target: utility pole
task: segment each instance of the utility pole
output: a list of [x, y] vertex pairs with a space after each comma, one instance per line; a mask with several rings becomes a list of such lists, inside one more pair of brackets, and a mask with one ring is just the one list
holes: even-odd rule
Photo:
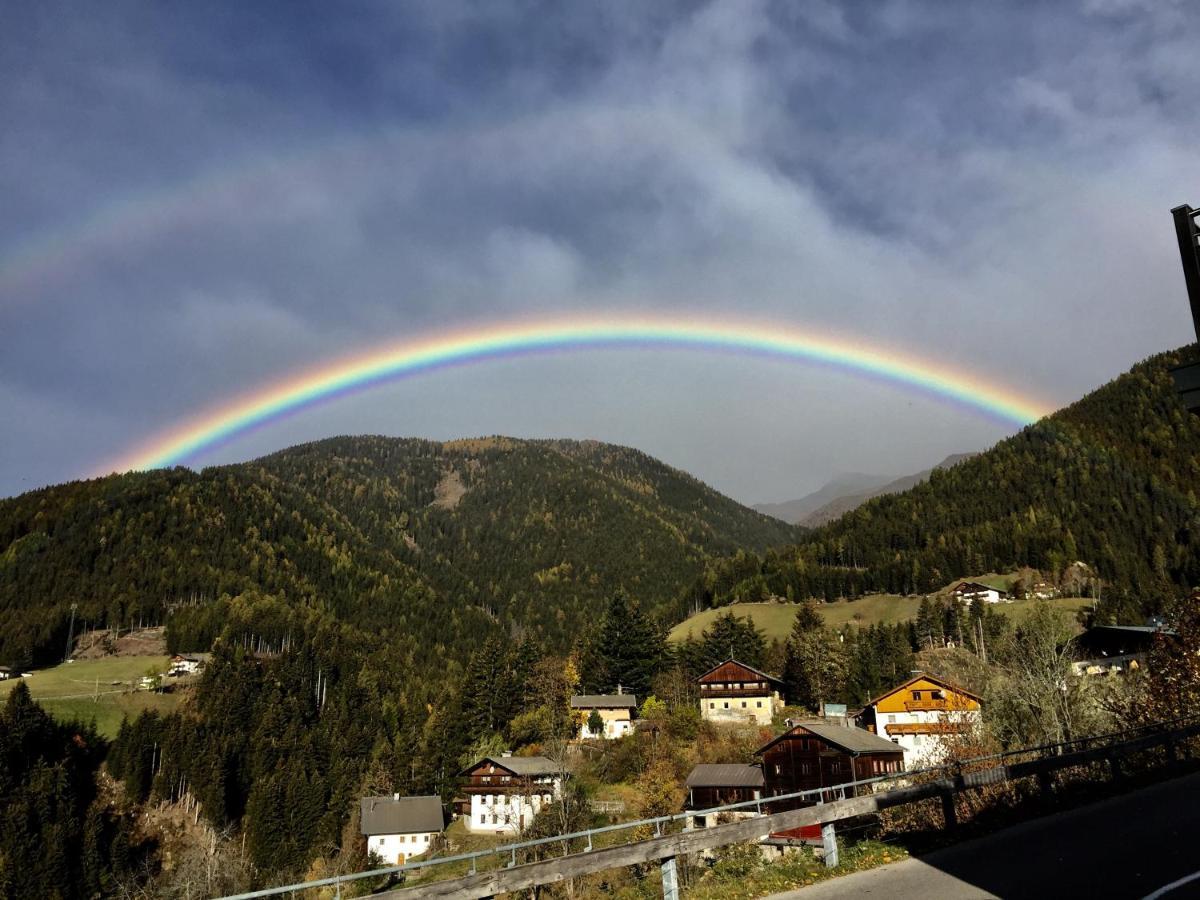
[[[1200, 216], [1200, 209], [1193, 209], [1190, 205], [1184, 204], [1171, 210], [1173, 217], [1185, 282], [1195, 331], [1200, 340], [1200, 231], [1195, 220]], [[1189, 411], [1200, 414], [1200, 364], [1192, 363], [1171, 370], [1177, 393]]]
[[63, 658], [64, 662], [71, 657], [71, 653], [73, 645], [74, 622], [77, 609], [77, 603], [71, 603], [71, 616], [68, 636]]

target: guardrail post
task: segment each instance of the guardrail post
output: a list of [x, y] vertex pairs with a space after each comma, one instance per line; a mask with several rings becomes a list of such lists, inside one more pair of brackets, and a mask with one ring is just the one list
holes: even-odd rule
[[948, 829], [953, 828], [957, 826], [957, 817], [954, 794], [952, 790], [944, 790], [940, 796], [942, 813], [944, 820], [944, 827]]
[[660, 866], [662, 881], [662, 892], [664, 900], [679, 900], [678, 875], [676, 857], [672, 856], [663, 859]]
[[1037, 776], [1037, 780], [1043, 799], [1049, 799], [1053, 792], [1053, 777], [1051, 772], [1043, 770], [1038, 772]]
[[821, 831], [824, 865], [828, 868], [833, 868], [838, 866], [839, 862], [835, 825], [833, 822], [828, 822], [821, 825]]
[[1124, 775], [1118, 755], [1115, 753], [1109, 753], [1106, 758], [1109, 764], [1111, 777], [1112, 781], [1117, 782], [1121, 781]]

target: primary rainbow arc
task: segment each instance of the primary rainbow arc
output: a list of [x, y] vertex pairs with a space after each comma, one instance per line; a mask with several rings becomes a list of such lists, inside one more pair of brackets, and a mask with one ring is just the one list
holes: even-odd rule
[[541, 352], [628, 347], [659, 347], [747, 353], [823, 365], [891, 382], [961, 405], [1011, 425], [1024, 426], [1050, 412], [1045, 404], [969, 374], [869, 344], [780, 327], [731, 322], [617, 316], [598, 319], [500, 325], [384, 347], [267, 387], [206, 413], [162, 435], [115, 464], [115, 470], [146, 469], [181, 464], [248, 431], [305, 408], [375, 385], [448, 366]]

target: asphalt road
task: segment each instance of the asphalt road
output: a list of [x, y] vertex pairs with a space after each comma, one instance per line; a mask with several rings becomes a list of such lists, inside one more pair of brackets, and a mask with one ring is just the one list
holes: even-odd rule
[[[770, 900], [825, 900], [829, 898], [871, 897], [880, 900], [973, 900], [985, 898], [1141, 898], [1200, 870], [1200, 774], [1195, 774], [1059, 814], [1052, 815], [923, 856], [773, 896]], [[1159, 895], [1165, 900], [1200, 898], [1200, 876]]]

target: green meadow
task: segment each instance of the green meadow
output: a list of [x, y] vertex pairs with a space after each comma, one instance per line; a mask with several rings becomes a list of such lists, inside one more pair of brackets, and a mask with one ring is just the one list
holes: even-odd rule
[[166, 671], [168, 656], [127, 656], [77, 661], [33, 672], [28, 678], [0, 682], [0, 701], [21, 681], [27, 685], [31, 694], [52, 716], [61, 721], [94, 722], [99, 732], [109, 738], [114, 737], [125, 716], [134, 717], [147, 708], [167, 712], [177, 708], [179, 694], [161, 694], [136, 690], [137, 681], [144, 675]]
[[[784, 640], [789, 633], [798, 609], [798, 604], [780, 603], [745, 603], [704, 610], [672, 628], [668, 636], [671, 641], [684, 641], [689, 635], [697, 638], [719, 616], [728, 611], [739, 617], [750, 617], [768, 640]], [[921, 598], [881, 594], [866, 596], [855, 600], [819, 604], [818, 608], [827, 625], [836, 628], [849, 624], [865, 626], [873, 624], [892, 624], [909, 621], [916, 617]], [[1017, 621], [1022, 620], [1036, 602], [1047, 602], [1072, 614], [1077, 610], [1088, 606], [1093, 602], [1086, 598], [1056, 598], [1048, 601], [1022, 600], [997, 605], [994, 609]]]

